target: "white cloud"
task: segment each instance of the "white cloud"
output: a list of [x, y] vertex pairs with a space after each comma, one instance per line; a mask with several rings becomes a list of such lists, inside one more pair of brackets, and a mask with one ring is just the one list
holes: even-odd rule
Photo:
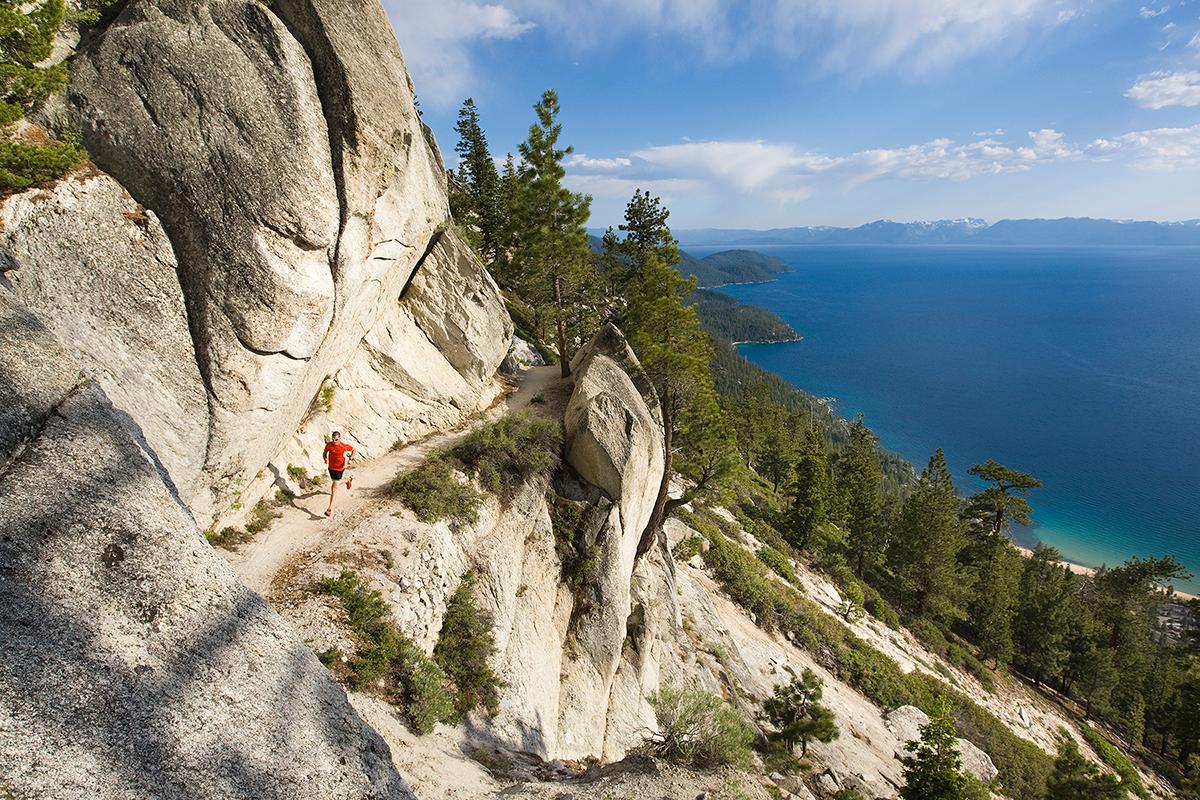
[[610, 158], [593, 158], [586, 155], [577, 153], [568, 157], [565, 162], [566, 166], [591, 170], [613, 170], [625, 167], [629, 167], [632, 163], [629, 158], [620, 157]]
[[1196, 48], [1200, 48], [1200, 32], [1197, 32], [1189, 42], [1187, 47]]
[[1007, 131], [1003, 128], [997, 128], [990, 131], [976, 131], [972, 133], [972, 136], [989, 138], [991, 137], [1004, 136]]
[[1184, 128], [1161, 128], [1127, 133], [1112, 139], [1097, 139], [1086, 147], [1087, 155], [1106, 160], [1122, 158], [1139, 168], [1161, 172], [1200, 167], [1200, 124]]
[[1177, 26], [1175, 22], [1169, 22], [1162, 27], [1160, 32], [1166, 33], [1176, 28]]
[[750, 141], [689, 141], [679, 144], [646, 148], [632, 153], [636, 158], [674, 174], [699, 174], [726, 184], [742, 192], [754, 191], [783, 171], [800, 165], [804, 159], [791, 146], [768, 144], [760, 140]]
[[605, 174], [570, 172], [567, 181], [575, 189], [609, 199], [627, 198], [638, 187], [666, 197], [683, 196], [691, 199], [706, 198], [715, 203], [741, 202], [735, 198], [754, 199], [781, 207], [795, 204], [825, 192], [848, 192], [872, 182], [887, 180], [918, 182], [940, 181], [962, 182], [985, 176], [1022, 173], [1050, 164], [1074, 162], [1118, 162], [1139, 170], [1165, 171], [1200, 168], [1200, 124], [1189, 128], [1164, 128], [1131, 132], [1086, 143], [1073, 143], [1060, 131], [1046, 128], [1028, 132], [1023, 141], [1009, 142], [990, 137], [962, 144], [946, 138], [892, 148], [874, 148], [841, 155], [804, 151], [789, 144], [760, 141], [691, 141], [645, 148], [631, 154], [631, 158], [598, 159], [603, 162], [628, 161], [627, 165]]
[[1139, 11], [1139, 14], [1142, 18], [1147, 19], [1157, 17], [1165, 13], [1169, 10], [1169, 6], [1165, 6], [1157, 10], [1142, 6]]
[[420, 98], [434, 105], [449, 106], [457, 104], [470, 90], [475, 79], [470, 49], [471, 45], [479, 41], [515, 39], [533, 28], [536, 23], [520, 17], [508, 6], [496, 3], [482, 3], [471, 0], [383, 0], [401, 45]]
[[1175, 105], [1188, 107], [1200, 105], [1200, 71], [1186, 71], [1182, 72], [1157, 72], [1139, 77], [1124, 95], [1140, 106], [1156, 110]]

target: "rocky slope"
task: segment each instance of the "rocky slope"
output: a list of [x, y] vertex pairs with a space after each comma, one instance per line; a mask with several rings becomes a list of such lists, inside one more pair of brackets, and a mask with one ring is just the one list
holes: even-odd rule
[[[57, 183], [4, 198], [0, 209], [0, 604], [0, 788], [13, 797], [279, 798], [534, 797], [765, 795], [762, 776], [701, 774], [636, 760], [579, 775], [581, 763], [620, 761], [656, 727], [646, 696], [661, 685], [688, 685], [721, 694], [752, 719], [774, 686], [809, 666], [822, 675], [843, 736], [814, 750], [810, 776], [772, 776], [776, 789], [802, 798], [854, 787], [871, 797], [895, 797], [901, 769], [895, 755], [919, 720], [911, 708], [883, 712], [783, 637], [766, 632], [728, 598], [700, 562], [675, 563], [670, 547], [693, 532], [672, 520], [660, 545], [636, 563], [634, 553], [663, 471], [662, 432], [654, 392], [619, 331], [606, 327], [578, 354], [570, 381], [553, 379], [557, 367], [536, 367], [507, 382], [496, 373], [510, 351], [512, 324], [495, 283], [449, 221], [442, 158], [415, 110], [411, 85], [387, 18], [376, 0], [133, 0], [70, 54], [71, 80], [58, 112], [79, 128], [95, 163]], [[476, 574], [478, 600], [493, 620], [502, 690], [496, 715], [472, 714], [462, 726], [415, 738], [395, 709], [371, 694], [345, 693], [313, 653], [357, 647], [342, 610], [310, 587], [349, 567], [382, 593], [400, 630], [428, 652], [438, 638], [449, 598], [468, 569]], [[508, 501], [489, 496], [473, 525], [426, 524], [382, 492], [386, 470], [363, 470], [353, 511], [323, 529], [319, 494], [300, 495], [290, 467], [319, 465], [324, 433], [338, 427], [374, 465], [408, 466], [491, 415], [519, 406], [563, 422], [566, 468], [527, 480]], [[254, 504], [278, 487], [298, 494], [277, 525], [242, 552], [220, 558], [200, 530], [240, 524]], [[1050, 705], [1018, 691], [985, 702], [1019, 734], [1048, 747], [1063, 719]], [[950, 670], [961, 687], [988, 694], [905, 636], [864, 620], [854, 631], [909, 669]], [[831, 614], [841, 600], [828, 581], [796, 564], [808, 594]], [[561, 527], [563, 504], [577, 511], [568, 552]], [[991, 761], [963, 744], [973, 770], [987, 779]], [[506, 368], [533, 360], [521, 342]], [[760, 546], [743, 531], [738, 546]]]

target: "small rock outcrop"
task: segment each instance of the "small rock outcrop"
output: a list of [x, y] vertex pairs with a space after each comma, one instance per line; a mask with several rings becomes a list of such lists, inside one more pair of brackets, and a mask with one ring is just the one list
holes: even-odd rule
[[387, 745], [354, 713], [345, 696], [307, 646], [261, 598], [245, 588], [213, 554], [184, 507], [168, 489], [148, 455], [130, 435], [102, 391], [35, 316], [0, 293], [0, 494], [0, 603], [6, 611], [0, 618], [0, 763], [7, 791], [23, 798], [290, 798], [310, 794], [333, 798], [410, 798], [391, 761]]

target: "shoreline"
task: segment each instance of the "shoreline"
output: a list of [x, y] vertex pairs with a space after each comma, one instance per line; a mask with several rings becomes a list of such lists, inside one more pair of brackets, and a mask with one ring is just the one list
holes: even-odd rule
[[[1094, 576], [1098, 570], [1078, 563], [1062, 557], [1058, 562], [1060, 566], [1065, 566], [1073, 573], [1077, 575]], [[1184, 602], [1196, 599], [1200, 596], [1183, 590], [1175, 589], [1173, 597]], [[1031, 558], [1033, 554], [1033, 549], [1012, 542], [1013, 546], [1019, 551], [1024, 558]], [[1165, 593], [1166, 587], [1158, 587]]]
[[[770, 344], [793, 343], [803, 341], [804, 336], [797, 336], [793, 338], [765, 340], [754, 340], [734, 341], [729, 344], [735, 347], [745, 344]], [[762, 307], [752, 306], [751, 307], [760, 308]]]

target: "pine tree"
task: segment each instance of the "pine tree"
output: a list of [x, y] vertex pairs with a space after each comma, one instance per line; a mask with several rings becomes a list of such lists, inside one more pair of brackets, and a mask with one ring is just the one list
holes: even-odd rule
[[1020, 583], [1019, 599], [1013, 622], [1014, 654], [1017, 665], [1038, 684], [1057, 677], [1060, 673], [1068, 657], [1068, 638], [1073, 622], [1070, 616], [1074, 583], [1069, 569], [1060, 564], [1061, 556], [1056, 549], [1040, 544], [1025, 562]]
[[827, 519], [829, 497], [832, 490], [829, 465], [824, 438], [819, 427], [814, 424], [809, 427], [795, 466], [795, 477], [791, 487], [788, 517], [792, 544], [801, 549], [807, 549], [815, 532]]
[[526, 301], [534, 307], [540, 323], [549, 322], [553, 327], [562, 376], [569, 376], [573, 343], [594, 328], [598, 308], [598, 281], [591, 258], [591, 251], [585, 227], [589, 214], [590, 197], [572, 192], [561, 184], [565, 173], [563, 161], [573, 148], [557, 146], [562, 129], [557, 120], [560, 109], [556, 92], [548, 89], [534, 108], [538, 119], [531, 127], [527, 140], [519, 146], [522, 162], [517, 172], [512, 210], [515, 220], [515, 231], [504, 271]]
[[917, 487], [904, 502], [894, 540], [889, 543], [889, 561], [896, 575], [904, 605], [914, 613], [949, 622], [959, 616], [959, 589], [958, 558], [965, 541], [959, 517], [959, 501], [943, 452], [938, 449], [919, 478]]
[[884, 537], [880, 522], [881, 499], [880, 486], [882, 475], [877, 449], [877, 437], [865, 424], [861, 413], [851, 427], [849, 445], [840, 464], [839, 490], [845, 493], [848, 511], [848, 547], [859, 577], [863, 576], [866, 565], [876, 563], [884, 549]]
[[1058, 755], [1054, 764], [1054, 769], [1047, 781], [1045, 800], [1125, 800], [1129, 796], [1115, 775], [1103, 773], [1095, 764], [1083, 757], [1073, 739], [1065, 735], [1060, 741]]
[[968, 781], [961, 768], [961, 758], [958, 747], [956, 730], [949, 717], [949, 704], [941, 699], [929, 723], [921, 728], [920, 742], [909, 742], [905, 747], [912, 755], [905, 759], [904, 775], [905, 785], [899, 794], [903, 800], [962, 800], [967, 789]]
[[628, 283], [652, 254], [669, 267], [676, 268], [681, 258], [678, 244], [668, 227], [669, 211], [658, 197], [652, 196], [649, 192], [637, 189], [627, 205], [624, 220], [618, 227], [625, 235], [619, 246], [624, 256], [625, 272], [621, 276], [621, 284]]
[[992, 460], [969, 468], [969, 474], [993, 484], [970, 499], [967, 512], [969, 516], [990, 525], [993, 533], [999, 536], [1012, 521], [1027, 526], [1031, 521], [1031, 508], [1027, 500], [1028, 492], [1043, 485], [1041, 481], [1026, 473], [1011, 469]]
[[[720, 489], [736, 465], [736, 451], [730, 447], [732, 439], [718, 402], [710, 370], [711, 344], [701, 328], [694, 307], [685, 304], [695, 284], [695, 278], [686, 279], [650, 251], [627, 286], [628, 304], [622, 323], [628, 340], [657, 391], [664, 432], [664, 471], [656, 501], [638, 547], [639, 557], [650, 549], [667, 515], [679, 506]], [[676, 466], [686, 467], [691, 483], [680, 498], [669, 498], [668, 489]]]
[[458, 171], [450, 174], [449, 199], [453, 216], [472, 228], [474, 243], [486, 261], [493, 261], [497, 256], [502, 233], [502, 216], [504, 212], [501, 201], [500, 177], [489, 149], [476, 106], [472, 98], [467, 98], [460, 109], [456, 126], [459, 139], [455, 149], [460, 159]]
[[968, 618], [982, 657], [992, 659], [997, 665], [1010, 663], [1013, 653], [1012, 622], [1016, 607], [1023, 559], [1005, 537], [984, 531], [980, 539], [968, 548], [972, 551], [972, 559], [967, 568], [973, 578], [968, 606]]
[[801, 759], [807, 754], [810, 741], [831, 742], [840, 735], [833, 713], [820, 703], [823, 691], [822, 680], [810, 669], [806, 668], [799, 679], [794, 678], [789, 684], [777, 686], [772, 697], [765, 701], [763, 707], [771, 723], [779, 730], [771, 737], [782, 742], [790, 753], [798, 743], [801, 747]]

